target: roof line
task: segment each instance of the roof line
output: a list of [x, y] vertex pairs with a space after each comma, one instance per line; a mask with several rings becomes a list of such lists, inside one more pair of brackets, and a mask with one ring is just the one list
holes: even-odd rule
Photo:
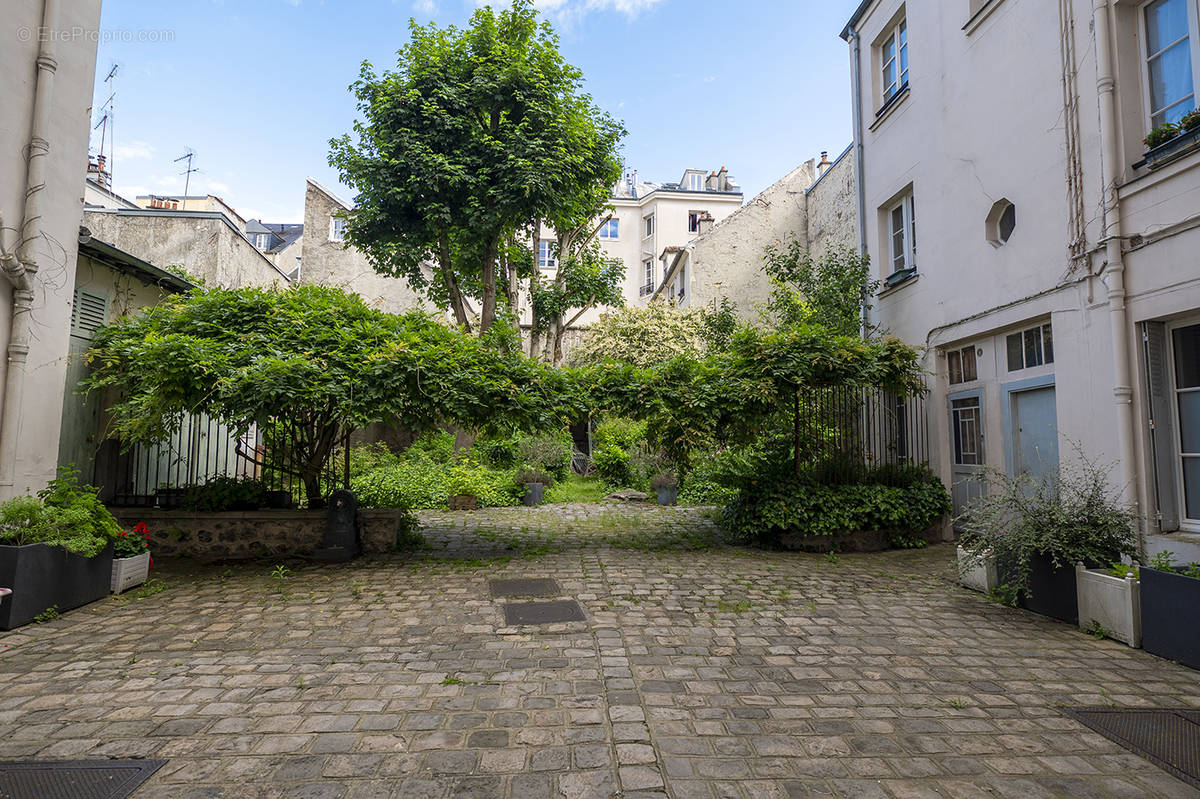
[[312, 177], [307, 177], [307, 182], [311, 184], [338, 203], [346, 210], [353, 210], [354, 206], [344, 200]]
[[824, 172], [820, 172], [817, 177], [809, 187], [804, 190], [805, 195], [809, 194], [822, 180], [828, 174], [853, 150], [854, 145], [853, 141], [830, 165]]
[[120, 271], [128, 273], [154, 285], [166, 285], [179, 291], [187, 291], [199, 286], [179, 275], [172, 273], [98, 239], [92, 238], [89, 242], [80, 244], [79, 248], [87, 257], [99, 260]]
[[876, 0], [863, 0], [853, 14], [840, 34], [841, 39], [848, 41], [854, 25], [864, 16], [867, 10]]

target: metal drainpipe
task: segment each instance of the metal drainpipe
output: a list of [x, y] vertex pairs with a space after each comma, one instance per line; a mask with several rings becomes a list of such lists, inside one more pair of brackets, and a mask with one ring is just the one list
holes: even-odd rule
[[[854, 132], [855, 170], [857, 197], [857, 223], [859, 231], [859, 241], [861, 252], [868, 255], [866, 224], [863, 129], [861, 79], [860, 75], [861, 59], [860, 38], [858, 32], [851, 29], [851, 69], [854, 119]], [[867, 304], [864, 300], [860, 313], [861, 319], [861, 334], [866, 337], [869, 326]]]
[[1121, 158], [1119, 146], [1115, 75], [1113, 69], [1113, 42], [1108, 0], [1093, 0], [1093, 23], [1096, 46], [1097, 76], [1102, 152], [1102, 172], [1104, 191], [1104, 239], [1108, 264], [1103, 280], [1107, 286], [1113, 349], [1114, 381], [1113, 391], [1117, 414], [1117, 433], [1119, 456], [1118, 471], [1121, 490], [1135, 501], [1138, 495], [1135, 447], [1135, 422], [1132, 403], [1131, 368], [1129, 349], [1129, 323], [1126, 305], [1125, 270], [1122, 248], [1122, 225], [1118, 187]]
[[[36, 249], [42, 237], [42, 196], [45, 190], [49, 146], [48, 131], [53, 99], [53, 79], [57, 69], [53, 36], [43, 36], [39, 46], [31, 135], [28, 151], [25, 205], [16, 260], [6, 259], [3, 265], [4, 273], [14, 287], [3, 408], [0, 414], [0, 486], [12, 486], [15, 481], [15, 467], [21, 421], [26, 366], [32, 327], [33, 293], [32, 276], [38, 269]], [[45, 0], [43, 8], [42, 31], [55, 31], [58, 19], [59, 0]]]

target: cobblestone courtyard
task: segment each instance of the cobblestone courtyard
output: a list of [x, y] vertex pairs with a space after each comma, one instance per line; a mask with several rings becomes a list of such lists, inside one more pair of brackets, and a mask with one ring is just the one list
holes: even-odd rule
[[[150, 590], [95, 604], [50, 622], [0, 635], [0, 759], [154, 757], [170, 760], [134, 797], [202, 797], [513, 797], [517, 799], [872, 797], [1192, 797], [1193, 789], [1062, 715], [1065, 704], [1200, 708], [1200, 674], [1028, 613], [998, 606], [953, 584], [953, 546], [838, 558], [719, 547], [705, 511], [611, 506], [560, 506], [421, 515], [431, 550], [339, 566], [252, 564], [208, 567], [182, 561], [162, 565]], [[503, 601], [489, 597], [488, 579], [548, 576], [583, 607], [588, 621], [524, 627], [503, 627]]]

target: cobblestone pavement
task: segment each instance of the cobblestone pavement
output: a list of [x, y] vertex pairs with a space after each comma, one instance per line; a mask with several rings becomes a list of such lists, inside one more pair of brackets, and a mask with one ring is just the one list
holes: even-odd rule
[[[170, 760], [136, 795], [136, 799], [212, 797], [513, 797], [517, 799], [875, 797], [1192, 797], [1198, 792], [1060, 714], [1062, 705], [1200, 708], [1200, 673], [1025, 612], [997, 606], [952, 584], [952, 547], [829, 558], [712, 546], [714, 527], [703, 510], [560, 506], [422, 515], [432, 550], [340, 566], [260, 563], [217, 567], [175, 562], [157, 570], [162, 591], [106, 600], [47, 623], [0, 635], [0, 759], [155, 757]], [[516, 628], [503, 626], [502, 601], [489, 598], [488, 578], [551, 577], [586, 610], [587, 622]]]

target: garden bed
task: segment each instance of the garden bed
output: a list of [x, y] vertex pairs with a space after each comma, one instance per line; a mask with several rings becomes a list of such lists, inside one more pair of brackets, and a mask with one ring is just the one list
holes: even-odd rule
[[833, 535], [802, 536], [791, 533], [784, 533], [779, 536], [778, 544], [784, 550], [823, 553], [831, 551], [844, 552], [877, 552], [897, 548], [900, 540], [909, 546], [921, 541], [926, 545], [956, 540], [948, 517], [937, 521], [920, 533], [914, 534], [908, 531], [893, 531], [881, 530], [849, 532]]
[[[320, 548], [327, 523], [327, 511], [283, 510], [228, 512], [197, 512], [178, 510], [141, 509], [113, 509], [122, 525], [131, 526], [137, 522], [145, 522], [150, 531], [152, 552], [157, 556], [182, 556], [205, 560], [232, 560], [308, 553]], [[359, 537], [365, 553], [382, 553], [394, 550], [403, 512], [396, 509], [359, 509], [358, 514]]]

